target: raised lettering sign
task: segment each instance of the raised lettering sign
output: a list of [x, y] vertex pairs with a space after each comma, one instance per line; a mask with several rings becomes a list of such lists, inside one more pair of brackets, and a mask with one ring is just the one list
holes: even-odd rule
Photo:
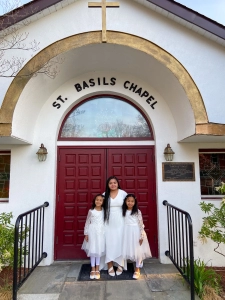
[[[83, 90], [87, 89], [91, 89], [92, 87], [99, 86], [115, 86], [117, 82], [115, 81], [118, 80], [114, 77], [109, 78], [105, 77], [98, 77], [96, 78], [92, 78], [78, 82], [74, 82], [74, 87], [76, 92], [79, 93]], [[146, 90], [136, 84], [135, 83], [128, 80], [125, 80], [123, 84], [123, 88], [137, 95], [148, 103], [152, 109], [155, 109], [155, 104], [156, 106], [157, 102], [153, 96]], [[56, 99], [52, 104], [53, 107], [57, 109], [61, 108], [61, 106], [69, 99], [60, 95]]]

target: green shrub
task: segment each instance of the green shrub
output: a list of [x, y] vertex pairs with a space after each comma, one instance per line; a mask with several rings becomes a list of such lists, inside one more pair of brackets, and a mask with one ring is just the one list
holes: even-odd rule
[[[5, 266], [13, 267], [14, 257], [14, 225], [11, 224], [11, 220], [13, 216], [11, 212], [9, 213], [1, 213], [0, 216], [0, 273], [2, 269]], [[23, 227], [21, 234], [19, 234], [19, 244], [21, 239], [22, 239], [22, 243], [24, 240], [26, 235], [28, 235], [29, 230], [28, 226], [27, 228]], [[22, 250], [22, 254], [20, 257], [20, 251], [18, 254], [18, 263], [20, 263], [20, 258], [21, 256], [23, 260], [23, 256], [27, 250], [26, 245], [23, 245]]]
[[12, 213], [4, 213], [0, 214], [0, 273], [1, 271], [3, 266], [13, 266], [14, 252], [14, 227], [11, 223]]
[[[205, 286], [210, 287], [217, 293], [215, 294], [219, 294], [221, 290], [221, 278], [212, 268], [208, 267], [207, 267], [206, 263], [199, 258], [195, 260], [194, 261], [194, 282], [195, 290], [198, 296], [202, 299]], [[190, 262], [186, 260], [186, 264], [185, 262], [187, 272], [185, 274], [189, 279], [190, 277]]]
[[220, 248], [219, 248], [221, 244], [225, 244], [225, 199], [222, 199], [221, 204], [219, 208], [215, 207], [215, 205], [211, 203], [207, 203], [203, 202], [200, 203], [201, 210], [207, 214], [209, 215], [205, 217], [203, 217], [203, 223], [200, 231], [199, 232], [199, 239], [200, 239], [202, 243], [206, 243], [208, 238], [212, 240], [212, 241], [216, 243], [216, 246], [214, 247], [214, 251], [219, 254], [223, 256], [225, 256], [225, 254], [221, 252]]

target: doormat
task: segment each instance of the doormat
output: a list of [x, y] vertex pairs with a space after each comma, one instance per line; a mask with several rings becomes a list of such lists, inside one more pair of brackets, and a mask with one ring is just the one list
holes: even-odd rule
[[[90, 279], [91, 264], [82, 264], [81, 268], [77, 281], [112, 281], [131, 280], [136, 280], [134, 279], [133, 278], [134, 268], [133, 263], [127, 263], [127, 271], [124, 270], [122, 274], [118, 276], [117, 275], [113, 277], [109, 275], [107, 270], [101, 270], [100, 273], [100, 279]], [[115, 266], [114, 268], [115, 272], [117, 268]]]

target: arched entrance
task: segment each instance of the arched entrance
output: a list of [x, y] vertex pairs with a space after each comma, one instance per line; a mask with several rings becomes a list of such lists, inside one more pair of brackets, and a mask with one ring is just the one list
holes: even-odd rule
[[[153, 141], [153, 136], [150, 124], [141, 111], [126, 100], [118, 97], [108, 96], [96, 96], [81, 103], [70, 111], [63, 121], [59, 134], [59, 140], [70, 141], [93, 141], [93, 146], [58, 146], [58, 155], [57, 182], [55, 241], [55, 259], [74, 259], [85, 258], [86, 254], [81, 249], [84, 236], [83, 231], [87, 213], [91, 206], [92, 200], [97, 193], [104, 192], [106, 179], [112, 175], [117, 176], [124, 191], [135, 193], [139, 202], [139, 208], [141, 209], [153, 256], [158, 257], [157, 211], [156, 201], [154, 145], [146, 145], [146, 141]], [[122, 145], [120, 141], [129, 141], [133, 141], [133, 145]], [[112, 141], [111, 146], [103, 141]], [[97, 141], [101, 141], [101, 145], [97, 145]], [[145, 145], [141, 145], [141, 141], [145, 141]]]
[[[106, 45], [113, 45], [124, 46], [130, 49], [134, 49], [141, 53], [148, 55], [161, 64], [170, 71], [170, 75], [175, 76], [185, 93], [189, 102], [194, 115], [194, 130], [192, 134], [203, 135], [208, 134], [221, 135], [225, 130], [223, 124], [210, 124], [208, 121], [207, 113], [201, 96], [197, 87], [190, 75], [180, 62], [169, 53], [153, 43], [140, 37], [124, 33], [112, 31], [108, 31], [107, 36], [108, 40]], [[14, 111], [22, 92], [29, 82], [32, 76], [24, 76], [24, 74], [35, 72], [43, 67], [48, 60], [62, 53], [67, 53], [72, 49], [79, 49], [88, 45], [102, 45], [101, 36], [101, 32], [97, 31], [98, 32], [88, 32], [71, 36], [56, 42], [41, 51], [28, 62], [15, 78], [12, 82], [6, 94], [0, 110], [0, 131], [2, 136], [18, 135], [13, 132], [12, 127], [12, 118], [14, 118]], [[179, 118], [177, 129], [182, 128], [179, 123], [187, 118]], [[186, 117], [186, 112], [184, 109], [184, 114]], [[170, 89], [165, 92], [168, 94]], [[77, 75], [73, 74], [73, 78]], [[187, 136], [191, 136], [189, 132]], [[175, 111], [174, 116], [177, 115]]]

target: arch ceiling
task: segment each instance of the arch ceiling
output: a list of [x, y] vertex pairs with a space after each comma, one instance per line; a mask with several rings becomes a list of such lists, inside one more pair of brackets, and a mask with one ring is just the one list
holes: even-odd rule
[[[93, 71], [105, 71], [112, 70], [123, 73], [131, 74], [143, 80], [157, 90], [166, 101], [173, 115], [178, 131], [181, 126], [180, 122], [185, 119], [186, 111], [193, 116], [193, 122], [189, 125], [193, 127], [193, 135], [225, 135], [225, 129], [224, 125], [208, 124], [207, 114], [200, 94], [197, 87], [188, 73], [182, 65], [171, 55], [156, 45], [142, 38], [124, 33], [107, 31], [107, 43], [101, 43], [101, 31], [96, 32], [90, 32], [72, 36], [56, 42], [43, 50], [30, 60], [20, 72], [11, 84], [5, 96], [0, 112], [0, 132], [1, 136], [12, 136], [12, 121], [16, 106], [22, 92], [24, 92], [33, 85], [34, 89], [38, 90], [38, 94], [34, 92], [30, 101], [35, 103], [36, 111], [41, 108], [47, 98], [61, 85], [71, 79], [82, 74]], [[44, 78], [38, 75], [37, 78], [21, 77], [31, 71], [37, 71], [43, 66], [45, 62], [58, 55], [64, 55], [65, 61], [60, 67], [60, 72], [56, 79], [53, 80]], [[186, 110], [178, 113], [179, 105], [184, 105]], [[176, 96], [177, 101], [171, 101]], [[188, 136], [182, 138], [188, 138]]]

